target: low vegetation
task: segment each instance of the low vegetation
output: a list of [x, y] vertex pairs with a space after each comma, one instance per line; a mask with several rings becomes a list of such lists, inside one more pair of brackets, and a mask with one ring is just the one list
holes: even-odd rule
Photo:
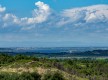
[[0, 54], [0, 80], [108, 80], [108, 59], [93, 59], [89, 58], [77, 59], [52, 59], [42, 58], [38, 58], [34, 56], [18, 55], [12, 55], [4, 54]]

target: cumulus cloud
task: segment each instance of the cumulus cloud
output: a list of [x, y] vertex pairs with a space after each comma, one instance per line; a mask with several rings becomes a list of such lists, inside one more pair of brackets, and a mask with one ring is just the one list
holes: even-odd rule
[[38, 7], [38, 9], [34, 9], [33, 12], [33, 17], [31, 18], [21, 18], [22, 23], [25, 19], [27, 23], [25, 24], [32, 24], [41, 23], [47, 20], [48, 16], [50, 15], [50, 11], [51, 11], [49, 6], [48, 5], [43, 3], [44, 2], [39, 1], [34, 4]]

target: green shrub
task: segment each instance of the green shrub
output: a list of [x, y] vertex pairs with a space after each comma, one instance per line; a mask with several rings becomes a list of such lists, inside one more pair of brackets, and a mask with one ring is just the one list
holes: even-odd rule
[[58, 72], [53, 72], [55, 73], [46, 73], [43, 78], [43, 80], [65, 80], [62, 74]]
[[13, 74], [3, 73], [1, 73], [0, 76], [0, 80], [41, 80], [41, 76], [37, 73], [33, 72], [35, 73], [25, 73], [27, 72], [20, 74], [13, 73], [15, 74], [11, 73]]

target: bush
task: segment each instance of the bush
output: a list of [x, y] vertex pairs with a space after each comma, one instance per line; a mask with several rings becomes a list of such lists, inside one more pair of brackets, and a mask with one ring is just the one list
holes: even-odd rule
[[14, 74], [13, 74], [4, 73], [0, 74], [0, 80], [41, 80], [41, 76], [37, 73], [26, 73], [18, 74], [14, 73]]
[[48, 73], [44, 75], [43, 80], [65, 80], [62, 74], [58, 72], [53, 72], [55, 73]]

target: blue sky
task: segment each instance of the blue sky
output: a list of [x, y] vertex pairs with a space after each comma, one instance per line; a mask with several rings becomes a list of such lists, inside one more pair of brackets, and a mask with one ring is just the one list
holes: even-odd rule
[[[40, 0], [37, 0], [0, 0], [0, 4], [6, 7], [8, 12], [13, 13], [19, 16], [19, 17], [30, 16], [31, 16], [31, 9], [32, 11], [35, 7], [34, 3], [38, 1]], [[62, 10], [76, 7], [80, 7], [93, 5], [100, 4], [108, 4], [108, 1], [106, 0], [68, 0], [70, 1], [64, 0], [41, 0], [39, 1], [41, 1], [49, 5], [50, 5], [50, 7], [56, 11], [62, 11]]]
[[108, 26], [107, 28], [108, 22], [108, 0], [61, 0], [14, 0], [0, 0], [0, 26], [0, 47], [73, 47], [100, 46], [108, 46], [108, 37], [107, 39], [108, 33]]

